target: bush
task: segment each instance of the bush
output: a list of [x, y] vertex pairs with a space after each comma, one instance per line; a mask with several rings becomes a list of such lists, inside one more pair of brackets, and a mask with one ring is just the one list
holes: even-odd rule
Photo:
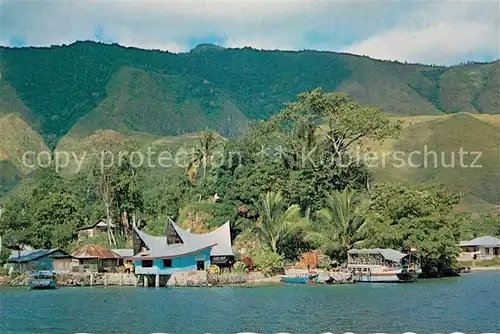
[[8, 259], [11, 254], [11, 250], [5, 247], [2, 247], [1, 251], [0, 249], [0, 266], [3, 266], [6, 262], [7, 264]]
[[208, 269], [208, 272], [211, 274], [220, 274], [221, 272], [221, 270], [219, 266], [215, 265], [211, 265]]
[[268, 275], [275, 274], [282, 274], [284, 271], [284, 265], [283, 256], [271, 251], [260, 249], [256, 250], [252, 253], [252, 257], [254, 264], [255, 268], [259, 270]]
[[247, 265], [247, 264], [241, 261], [238, 261], [233, 264], [233, 272], [238, 273], [248, 272]]
[[251, 257], [247, 256], [243, 258], [242, 257], [241, 262], [243, 262], [246, 266], [246, 268], [250, 271], [252, 271], [254, 268], [254, 263]]
[[298, 268], [304, 269], [311, 268], [309, 269], [317, 268], [319, 264], [319, 255], [317, 251], [310, 251], [301, 254], [301, 258], [299, 262], [295, 265]]
[[333, 266], [332, 264], [333, 264], [332, 260], [329, 256], [324, 254], [321, 254], [319, 255], [318, 268], [327, 270], [331, 270]]

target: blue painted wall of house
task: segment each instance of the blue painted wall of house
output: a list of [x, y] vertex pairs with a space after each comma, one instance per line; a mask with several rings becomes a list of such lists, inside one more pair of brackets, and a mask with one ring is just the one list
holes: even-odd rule
[[170, 275], [175, 272], [193, 270], [197, 270], [197, 261], [202, 260], [205, 262], [205, 269], [208, 269], [210, 265], [210, 253], [211, 249], [207, 249], [198, 253], [176, 258], [171, 259], [172, 263], [172, 267], [168, 268], [163, 266], [163, 259], [154, 259], [152, 267], [142, 267], [142, 260], [134, 260], [135, 270], [135, 274], [151, 274]]

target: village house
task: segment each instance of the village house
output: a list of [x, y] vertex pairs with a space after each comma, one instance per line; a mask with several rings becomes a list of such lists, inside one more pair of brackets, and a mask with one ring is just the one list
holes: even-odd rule
[[482, 236], [469, 241], [460, 241], [460, 247], [462, 252], [460, 256], [460, 260], [471, 260], [475, 259], [480, 260], [489, 260], [500, 256], [500, 239], [492, 236]]
[[79, 272], [116, 272], [119, 265], [120, 256], [109, 249], [99, 245], [92, 244], [88, 244], [83, 246], [71, 254], [74, 258], [78, 259], [79, 263]]
[[209, 268], [211, 264], [217, 263], [223, 265], [230, 265], [234, 258], [231, 245], [230, 226], [228, 222], [223, 225], [216, 230], [205, 234], [194, 234], [181, 228], [170, 220], [167, 227], [167, 236], [151, 236], [134, 227], [134, 256], [130, 259], [134, 261], [136, 275], [143, 276], [151, 275], [156, 276], [156, 281], [159, 282], [159, 276], [168, 276], [180, 271], [201, 270], [205, 270]]
[[[96, 236], [100, 233], [107, 233], [107, 230], [108, 226], [105, 220], [103, 219], [102, 219], [89, 226], [82, 227], [75, 230], [78, 234], [78, 241], [82, 241], [88, 238], [91, 238]], [[114, 224], [110, 224], [110, 228], [114, 228]]]
[[130, 258], [134, 255], [133, 253], [133, 249], [111, 249], [112, 251], [118, 255], [119, 255], [120, 259], [118, 260], [118, 264], [120, 268], [123, 268], [124, 273], [132, 273], [133, 271], [133, 262]]
[[16, 250], [12, 251], [11, 255], [8, 259], [9, 270], [9, 274], [18, 273], [23, 273], [34, 270], [52, 270], [58, 273], [63, 273], [71, 271], [74, 266], [78, 266], [78, 261], [61, 249], [42, 249], [38, 250]]

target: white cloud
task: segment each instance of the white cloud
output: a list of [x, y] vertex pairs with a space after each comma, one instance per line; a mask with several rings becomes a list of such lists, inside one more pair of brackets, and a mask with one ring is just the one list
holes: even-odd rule
[[[465, 3], [351, 2], [343, 1], [323, 3], [314, 0], [300, 1], [220, 1], [210, 0], [193, 2], [163, 1], [146, 2], [132, 1], [21, 2], [8, 1], [3, 3], [0, 12], [0, 41], [6, 44], [13, 39], [23, 39], [27, 45], [43, 46], [57, 44], [68, 44], [78, 40], [95, 40], [96, 31], [101, 31], [105, 40], [112, 40], [123, 45], [180, 52], [189, 50], [193, 40], [202, 40], [208, 36], [215, 36], [224, 46], [233, 47], [249, 46], [265, 49], [290, 49], [317, 48], [334, 51], [348, 51], [378, 58], [423, 62], [452, 63], [468, 60], [472, 57], [498, 58], [498, 35], [494, 33], [498, 27], [498, 8], [496, 3]], [[313, 36], [321, 36], [317, 41]]]
[[403, 17], [401, 21], [394, 29], [390, 29], [352, 44], [343, 50], [346, 52], [364, 55], [379, 59], [440, 64], [446, 64], [470, 60], [476, 60], [470, 57], [480, 55], [486, 58], [497, 59], [499, 55], [499, 39], [500, 19], [498, 9], [498, 4], [484, 3], [439, 3], [413, 11]]
[[460, 55], [466, 55], [472, 52], [481, 51], [485, 53], [498, 53], [498, 30], [493, 26], [476, 22], [469, 23], [463, 22], [455, 22], [453, 23], [440, 23], [418, 30], [392, 30], [369, 38], [363, 41], [356, 43], [345, 49], [346, 52], [369, 56], [377, 59], [394, 60], [403, 60], [411, 62], [418, 62], [442, 64]]

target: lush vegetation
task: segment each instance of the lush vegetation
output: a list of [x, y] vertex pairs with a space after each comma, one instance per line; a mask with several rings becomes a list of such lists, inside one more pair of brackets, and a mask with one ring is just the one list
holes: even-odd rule
[[461, 197], [437, 185], [414, 185], [392, 182], [376, 183], [364, 161], [353, 160], [354, 148], [365, 142], [379, 142], [401, 131], [402, 124], [387, 117], [379, 109], [357, 103], [341, 93], [325, 93], [319, 89], [299, 95], [297, 100], [268, 120], [253, 123], [241, 137], [228, 140], [210, 131], [201, 132], [197, 137], [176, 146], [188, 152], [178, 167], [160, 168], [136, 167], [131, 158], [123, 157], [120, 164], [100, 164], [98, 152], [147, 151], [151, 146], [162, 147], [162, 142], [125, 138], [114, 131], [103, 131], [88, 139], [88, 144], [96, 154], [76, 176], [63, 178], [51, 167], [37, 170], [12, 191], [3, 206], [0, 229], [5, 244], [12, 245], [23, 243], [39, 248], [61, 247], [70, 249], [77, 246], [75, 229], [103, 219], [116, 227], [96, 241], [115, 246], [130, 246], [130, 225], [143, 219], [150, 234], [163, 234], [168, 216], [195, 232], [206, 232], [229, 220], [238, 257], [242, 262], [268, 273], [281, 272], [286, 265], [300, 261], [310, 263], [305, 254], [317, 249], [326, 255], [314, 261], [327, 268], [335, 261], [343, 264], [348, 250], [355, 247], [390, 247], [407, 252], [411, 244], [417, 245], [427, 272], [440, 271], [455, 266], [459, 240], [477, 235], [500, 233], [500, 218], [499, 214], [475, 215], [454, 212]]
[[[393, 116], [404, 116], [404, 130], [397, 139], [386, 140], [380, 148], [373, 140], [367, 144], [378, 152], [423, 150], [425, 145], [430, 150], [457, 152], [461, 146], [468, 151], [482, 150], [481, 164], [490, 168], [486, 174], [482, 169], [444, 168], [413, 169], [389, 167], [375, 170], [374, 181], [402, 181], [414, 184], [429, 182], [444, 184], [454, 191], [464, 193], [460, 210], [480, 212], [493, 211], [500, 201], [496, 185], [500, 182], [498, 153], [500, 142], [499, 117], [487, 114], [498, 114], [498, 80], [500, 63], [466, 64], [449, 68], [373, 60], [369, 58], [329, 52], [304, 51], [300, 52], [260, 51], [249, 48], [227, 49], [204, 44], [185, 54], [175, 54], [87, 42], [79, 42], [68, 46], [45, 48], [0, 48], [0, 127], [2, 134], [0, 138], [0, 195], [7, 193], [29, 170], [21, 163], [22, 153], [41, 147], [62, 150], [89, 150], [93, 139], [100, 130], [111, 130], [151, 145], [160, 138], [211, 129], [228, 138], [235, 138], [246, 130], [249, 120], [267, 119], [278, 113], [286, 102], [294, 99], [296, 94], [320, 86], [326, 91], [342, 91], [363, 104], [378, 106]], [[250, 197], [257, 198], [261, 193], [252, 193]], [[304, 172], [299, 177], [309, 177]], [[170, 137], [166, 141], [176, 141]]]

